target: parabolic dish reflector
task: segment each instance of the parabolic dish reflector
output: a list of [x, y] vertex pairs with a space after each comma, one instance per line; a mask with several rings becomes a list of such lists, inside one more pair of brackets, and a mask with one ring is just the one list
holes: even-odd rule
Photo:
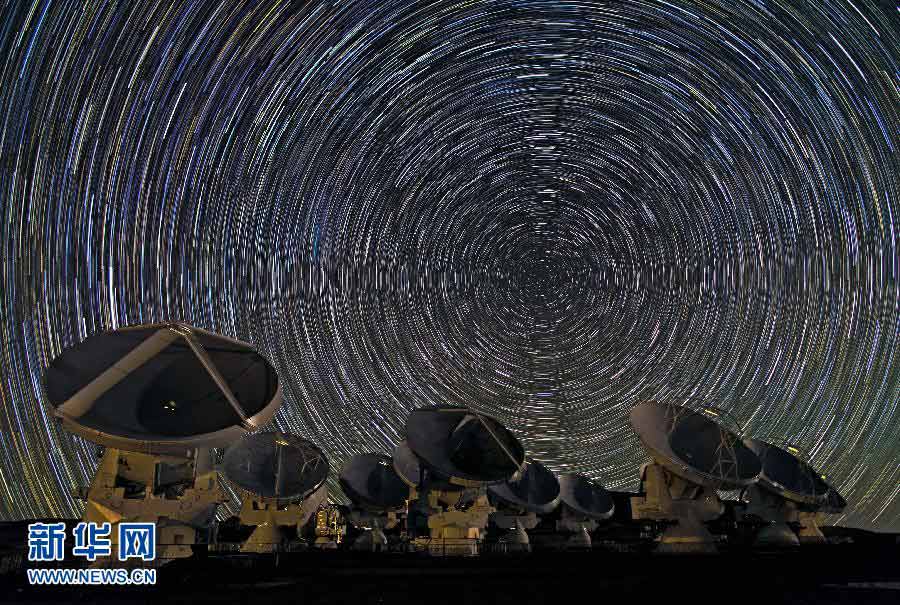
[[401, 441], [394, 450], [392, 460], [394, 468], [400, 478], [410, 487], [419, 487], [421, 480], [421, 464], [418, 458], [409, 447], [406, 441]]
[[613, 514], [615, 509], [613, 499], [606, 489], [601, 485], [580, 474], [564, 474], [559, 477], [560, 493], [560, 501], [576, 512], [593, 520], [604, 520], [610, 518]]
[[345, 493], [354, 503], [363, 508], [375, 511], [387, 511], [402, 508], [409, 496], [409, 488], [395, 471], [390, 456], [368, 453], [354, 456], [345, 463], [339, 478], [341, 487]]
[[847, 503], [843, 496], [833, 487], [830, 488], [826, 496], [825, 503], [820, 506], [819, 510], [824, 513], [833, 514], [839, 514], [843, 512], [847, 505]]
[[318, 489], [327, 480], [330, 465], [321, 450], [309, 441], [294, 435], [279, 433], [256, 433], [245, 437], [227, 449], [222, 465], [223, 471], [227, 478], [242, 489], [261, 497], [291, 500], [301, 498]]
[[826, 504], [830, 487], [821, 477], [819, 473], [808, 464], [790, 451], [756, 439], [749, 438], [744, 440], [744, 444], [756, 454], [762, 463], [762, 471], [759, 478], [759, 484], [766, 489], [787, 499], [799, 503], [818, 507]]
[[518, 477], [488, 487], [489, 493], [507, 504], [535, 513], [547, 513], [553, 510], [559, 504], [560, 490], [560, 485], [554, 474], [542, 464], [533, 461], [528, 463]]
[[511, 432], [493, 418], [476, 414], [466, 408], [439, 406], [415, 410], [410, 413], [406, 423], [407, 443], [412, 451], [432, 470], [452, 483], [468, 486], [486, 485], [506, 481], [524, 465], [524, 448]]
[[645, 447], [655, 461], [672, 472], [693, 483], [718, 489], [736, 489], [755, 483], [761, 471], [761, 461], [737, 436], [714, 420], [716, 412], [701, 413], [678, 404], [649, 401], [638, 404], [630, 411], [630, 419], [633, 427]]
[[[423, 470], [421, 461], [409, 447], [405, 440], [400, 442], [394, 450], [392, 460], [394, 469], [403, 482], [410, 487], [417, 488], [422, 487]], [[463, 489], [463, 486], [450, 484], [445, 479], [429, 478], [429, 489], [448, 491], [459, 491]]]
[[168, 323], [132, 326], [94, 335], [67, 349], [51, 362], [44, 375], [47, 400], [67, 430], [103, 445], [133, 451], [157, 454], [183, 454], [188, 448], [225, 446], [267, 422], [281, 404], [282, 398], [278, 378], [273, 367], [246, 343], [181, 323]]

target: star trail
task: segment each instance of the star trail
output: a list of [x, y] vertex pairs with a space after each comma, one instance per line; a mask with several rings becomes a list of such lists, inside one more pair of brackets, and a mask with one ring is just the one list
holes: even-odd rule
[[520, 437], [530, 456], [557, 472], [583, 472], [613, 489], [635, 489], [645, 455], [628, 422], [628, 410], [640, 400], [693, 397], [730, 411], [754, 438], [795, 444], [850, 502], [836, 523], [900, 531], [900, 164], [900, 13], [895, 2], [751, 0], [580, 2], [530, 0], [485, 2], [311, 1], [23, 2], [3, 4], [0, 38], [0, 176], [2, 384], [0, 388], [0, 519], [80, 515], [72, 490], [88, 482], [96, 463], [94, 445], [62, 432], [44, 407], [42, 371], [63, 349], [99, 331], [142, 322], [181, 320], [253, 343], [277, 367], [287, 398], [273, 424], [317, 442], [338, 472], [344, 459], [367, 450], [388, 453], [401, 438], [408, 410], [429, 403], [464, 404], [498, 418]]

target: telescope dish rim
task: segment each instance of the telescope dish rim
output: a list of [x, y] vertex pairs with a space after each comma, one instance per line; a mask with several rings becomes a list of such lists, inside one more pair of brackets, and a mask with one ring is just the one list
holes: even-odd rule
[[510, 479], [500, 483], [488, 486], [487, 489], [490, 494], [506, 504], [515, 507], [521, 508], [527, 511], [542, 514], [550, 513], [557, 507], [561, 500], [561, 489], [558, 478], [549, 468], [537, 461], [527, 461], [521, 472], [520, 481], [530, 472], [535, 472], [552, 478], [555, 486], [555, 493], [542, 493], [541, 503], [524, 499], [517, 495], [510, 484], [514, 482]]
[[730, 477], [721, 473], [715, 474], [698, 468], [682, 458], [674, 451], [670, 437], [678, 428], [679, 419], [684, 418], [700, 417], [716, 426], [720, 432], [720, 438], [731, 440], [731, 447], [737, 446], [749, 450], [743, 443], [741, 437], [725, 427], [714, 418], [719, 415], [714, 409], [706, 413], [695, 409], [691, 406], [652, 400], [647, 400], [639, 403], [630, 409], [629, 418], [632, 426], [643, 445], [654, 461], [676, 475], [695, 484], [725, 491], [738, 489], [751, 485], [758, 480], [762, 465], [754, 453], [750, 452], [760, 469], [752, 475]]
[[[370, 453], [357, 454], [345, 461], [338, 478], [340, 486], [349, 499], [359, 507], [372, 512], [386, 512], [399, 510], [405, 507], [406, 501], [409, 497], [409, 486], [394, 468], [392, 457], [374, 452]], [[377, 470], [376, 466], [385, 466], [396, 479], [398, 487], [402, 486], [402, 496], [398, 493], [399, 500], [395, 502], [387, 502], [388, 498], [379, 499], [370, 493], [366, 493], [369, 487], [367, 483], [373, 471]], [[364, 476], [352, 476], [351, 472], [361, 472], [370, 471]]]
[[[762, 469], [758, 482], [760, 486], [770, 492], [796, 503], [814, 507], [820, 509], [828, 504], [828, 495], [833, 489], [824, 479], [821, 474], [800, 456], [800, 452], [798, 448], [788, 445], [784, 447], [759, 439], [748, 437], [743, 440], [744, 444], [756, 454], [762, 463]], [[801, 470], [809, 474], [812, 482], [821, 481], [826, 487], [821, 493], [811, 492], [802, 492], [789, 488], [770, 475], [766, 468], [766, 460], [768, 453], [773, 450], [791, 459], [800, 466]], [[795, 449], [797, 453], [791, 452], [787, 448]]]
[[[591, 479], [582, 473], [563, 473], [558, 478], [560, 489], [560, 502], [579, 514], [598, 521], [606, 520], [612, 517], [615, 512], [615, 503], [609, 491], [600, 483]], [[590, 489], [599, 493], [609, 501], [609, 508], [604, 510], [591, 510], [584, 507], [578, 500], [576, 496], [576, 490], [580, 484], [588, 483]]]
[[[43, 373], [41, 381], [45, 405], [66, 431], [102, 446], [151, 455], [186, 457], [193, 449], [224, 447], [265, 425], [274, 415], [283, 402], [282, 384], [272, 364], [249, 343], [182, 322], [173, 321], [131, 325], [95, 333], [67, 348], [53, 359]], [[135, 347], [144, 345], [165, 330], [172, 331], [171, 341], [136, 365], [131, 371], [136, 371], [145, 363], [153, 359], [179, 338], [191, 345], [188, 336], [218, 340], [257, 355], [265, 364], [266, 370], [274, 381], [275, 387], [272, 398], [257, 411], [235, 424], [211, 431], [177, 436], [154, 434], [149, 428], [143, 436], [139, 431], [125, 430], [118, 432], [105, 427], [101, 428], [92, 427], [79, 420], [87, 412], [81, 412], [78, 416], [67, 414], [62, 408], [67, 401], [52, 402], [49, 387], [50, 371], [57, 368], [62, 361], [78, 355], [78, 349], [99, 338], [108, 338], [137, 331], [153, 332]], [[92, 400], [89, 396], [83, 400], [88, 402], [88, 410], [107, 393], [103, 391]], [[201, 354], [194, 350], [195, 356], [205, 368], [206, 362], [200, 355], [206, 352], [201, 343]], [[109, 371], [134, 351], [132, 350], [101, 373]], [[211, 380], [221, 388], [212, 372], [207, 368], [207, 373]], [[127, 373], [106, 390], [129, 378]], [[75, 393], [79, 395], [88, 388], [90, 382]], [[206, 360], [213, 362], [209, 355]], [[137, 400], [133, 405], [138, 406]]]
[[[261, 499], [284, 501], [291, 501], [304, 499], [322, 487], [327, 481], [330, 470], [330, 465], [328, 459], [319, 447], [311, 441], [297, 435], [279, 432], [264, 431], [246, 435], [239, 440], [231, 444], [225, 451], [220, 468], [220, 473], [231, 483], [241, 490]], [[249, 445], [254, 441], [274, 444], [282, 441], [279, 445], [291, 447], [302, 452], [304, 457], [306, 453], [311, 452], [324, 463], [324, 472], [319, 471], [317, 476], [310, 474], [308, 480], [301, 484], [302, 488], [280, 494], [275, 493], [275, 489], [260, 489], [260, 485], [267, 480], [258, 476], [254, 479], [258, 482], [252, 485], [235, 476], [229, 470], [232, 460], [246, 454]]]
[[840, 514], [844, 511], [848, 504], [846, 500], [835, 487], [823, 479], [829, 487], [829, 490], [826, 494], [825, 502], [819, 506], [819, 512], [827, 514]]
[[[421, 489], [421, 475], [423, 471], [428, 472], [427, 469], [422, 468], [424, 464], [407, 444], [406, 440], [401, 440], [393, 450], [392, 461], [393, 467], [398, 476], [408, 487], [416, 489]], [[442, 479], [435, 477], [428, 479], [429, 489], [441, 491], [461, 491], [466, 488], [464, 486], [452, 484]], [[414, 472], [418, 475], [412, 477], [408, 469], [403, 467], [404, 463], [411, 464], [414, 462], [417, 467]]]
[[[424, 466], [449, 483], [466, 487], [480, 487], [500, 483], [507, 480], [522, 468], [525, 460], [524, 448], [514, 434], [495, 418], [474, 411], [466, 407], [443, 405], [414, 409], [409, 415], [406, 422], [407, 444]], [[489, 431], [503, 431], [513, 445], [515, 451], [509, 453], [515, 458], [509, 462], [515, 464], [516, 468], [507, 475], [478, 475], [459, 468], [450, 458], [449, 443], [455, 431], [463, 425], [468, 415], [474, 418], [468, 422], [481, 421], [490, 427]], [[453, 417], [458, 415], [458, 421]]]

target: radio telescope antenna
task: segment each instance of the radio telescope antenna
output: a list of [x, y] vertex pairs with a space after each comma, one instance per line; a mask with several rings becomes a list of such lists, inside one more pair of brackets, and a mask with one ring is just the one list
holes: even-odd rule
[[[756, 544], [762, 546], [793, 546], [799, 543], [825, 543], [825, 538], [818, 526], [824, 512], [840, 512], [846, 504], [840, 494], [825, 481], [825, 476], [811, 466], [799, 447], [786, 441], [779, 446], [756, 439], [746, 438], [743, 443], [757, 454], [763, 466], [758, 483], [749, 487], [747, 494], [750, 500], [745, 513], [763, 519], [767, 524], [757, 533]], [[797, 535], [791, 530], [791, 525], [799, 527]]]
[[488, 501], [486, 488], [513, 478], [524, 466], [524, 449], [515, 436], [498, 421], [482, 414], [475, 414], [465, 407], [435, 406], [411, 411], [406, 424], [406, 440], [395, 452], [394, 466], [402, 480], [411, 486], [408, 518], [408, 532], [413, 536], [415, 545], [426, 549], [433, 554], [476, 554], [490, 513], [495, 511]]
[[131, 326], [96, 334], [67, 349], [51, 362], [43, 377], [46, 400], [65, 430], [104, 446], [103, 457], [87, 492], [84, 521], [115, 524], [122, 519], [159, 523], [157, 552], [161, 561], [191, 555], [191, 544], [208, 541], [218, 504], [224, 501], [208, 448], [225, 446], [269, 421], [283, 401], [276, 370], [247, 343], [182, 323], [172, 322]]
[[715, 490], [740, 489], [756, 482], [762, 468], [757, 456], [740, 441], [741, 427], [720, 408], [686, 399], [684, 403], [648, 401], [639, 404], [630, 411], [631, 424], [653, 461], [641, 470], [643, 496], [632, 498], [633, 518], [664, 521], [670, 524], [661, 537], [659, 549], [666, 551], [715, 551], [714, 540], [704, 524], [722, 515], [723, 507]]
[[293, 525], [299, 532], [323, 503], [327, 501], [327, 490], [325, 484], [329, 471], [328, 461], [322, 451], [311, 442], [295, 435], [273, 432], [251, 434], [229, 447], [225, 454], [221, 469], [226, 477], [244, 492], [240, 517], [242, 524], [257, 527], [241, 548], [242, 552], [264, 553], [282, 551], [291, 545], [287, 529]]

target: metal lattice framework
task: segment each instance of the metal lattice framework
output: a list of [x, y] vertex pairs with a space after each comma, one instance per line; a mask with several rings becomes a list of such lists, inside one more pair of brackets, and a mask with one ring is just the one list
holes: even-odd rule
[[686, 397], [680, 404], [672, 403], [667, 403], [667, 416], [671, 417], [671, 422], [667, 429], [667, 433], [670, 437], [678, 425], [680, 419], [691, 413], [703, 415], [719, 427], [718, 436], [718, 443], [714, 454], [715, 462], [711, 468], [712, 472], [706, 472], [693, 468], [693, 472], [700, 474], [711, 480], [726, 483], [730, 480], [740, 480], [740, 465], [735, 446], [743, 441], [744, 427], [731, 412], [702, 398], [694, 397]]

